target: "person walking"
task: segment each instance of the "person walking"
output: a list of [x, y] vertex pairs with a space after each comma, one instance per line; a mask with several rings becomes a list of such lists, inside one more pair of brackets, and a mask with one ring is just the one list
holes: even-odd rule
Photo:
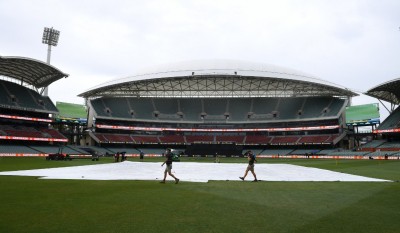
[[213, 162], [217, 163], [220, 163], [220, 157], [218, 153], [215, 153], [215, 161]]
[[140, 150], [140, 155], [139, 153], [140, 161], [143, 161], [144, 157], [144, 152]]
[[171, 169], [172, 171], [173, 154], [171, 149], [169, 148], [167, 148], [165, 154], [166, 160], [162, 163], [161, 167], [162, 166], [165, 164], [166, 164], [166, 167], [164, 173], [164, 179], [159, 183], [165, 183], [167, 175], [168, 174], [175, 179], [175, 184], [178, 184], [179, 180], [177, 177], [172, 174]]
[[116, 159], [113, 161], [118, 162], [119, 162], [120, 153], [118, 152], [117, 151], [114, 155], [114, 159]]
[[253, 153], [253, 152], [249, 150], [245, 154], [247, 157], [248, 161], [248, 165], [246, 169], [245, 173], [243, 177], [239, 177], [240, 179], [244, 181], [249, 171], [253, 174], [254, 178], [253, 182], [257, 182], [258, 180], [254, 171], [254, 162], [256, 162], [256, 157]]

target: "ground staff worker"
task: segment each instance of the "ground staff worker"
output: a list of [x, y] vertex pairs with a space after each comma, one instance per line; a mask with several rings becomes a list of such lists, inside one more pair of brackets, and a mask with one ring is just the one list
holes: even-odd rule
[[242, 180], [244, 180], [246, 177], [248, 173], [248, 171], [251, 171], [252, 175], [253, 173], [254, 178], [253, 182], [257, 182], [258, 181], [256, 175], [254, 171], [254, 163], [256, 160], [256, 158], [252, 151], [248, 151], [244, 154], [247, 156], [248, 160], [248, 164], [247, 168], [243, 177], [238, 177]]
[[166, 167], [164, 173], [164, 179], [159, 183], [165, 183], [167, 175], [167, 173], [172, 177], [175, 179], [175, 183], [178, 184], [179, 180], [178, 178], [174, 176], [171, 172], [172, 168], [173, 156], [172, 151], [169, 147], [168, 149], [167, 147], [165, 155], [166, 159], [162, 165], [161, 165], [162, 167], [165, 163], [166, 165]]

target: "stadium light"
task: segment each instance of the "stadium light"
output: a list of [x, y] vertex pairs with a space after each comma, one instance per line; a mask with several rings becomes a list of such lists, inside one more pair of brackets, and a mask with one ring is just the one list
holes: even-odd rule
[[[50, 64], [51, 50], [51, 46], [57, 46], [60, 33], [60, 31], [50, 28], [45, 27], [44, 30], [42, 39], [42, 43], [48, 45], [47, 60], [47, 64]], [[48, 87], [45, 87], [43, 94], [44, 96], [48, 96]]]
[[60, 33], [61, 32], [52, 28], [49, 28], [45, 27], [44, 29], [42, 41], [43, 44], [47, 44], [51, 46], [57, 46]]

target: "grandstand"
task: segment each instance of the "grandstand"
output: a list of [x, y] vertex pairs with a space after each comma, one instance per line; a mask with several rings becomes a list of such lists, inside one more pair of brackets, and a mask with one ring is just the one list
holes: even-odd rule
[[143, 147], [161, 148], [172, 146], [185, 150], [190, 154], [212, 153], [204, 147], [212, 148], [217, 154], [239, 155], [243, 149], [250, 148], [262, 151], [267, 146], [278, 150], [288, 146], [307, 147], [332, 147], [345, 137], [345, 110], [356, 93], [337, 85], [294, 70], [269, 65], [225, 60], [214, 60], [212, 61], [195, 61], [164, 66], [129, 77], [108, 82], [92, 88], [80, 94], [86, 101], [88, 111], [88, 132], [85, 144], [106, 147], [117, 147], [122, 144], [130, 148]]
[[382, 133], [399, 132], [398, 129], [400, 129], [400, 108], [396, 108], [398, 109], [395, 109], [379, 127], [376, 132]]
[[[398, 133], [400, 130], [400, 111], [398, 107], [396, 108], [400, 103], [400, 79], [396, 79], [384, 83], [372, 88], [364, 94], [377, 98], [390, 113], [390, 114], [385, 120], [373, 133], [380, 134], [389, 135], [399, 140]], [[389, 109], [384, 105], [382, 101], [385, 101], [391, 104], [391, 108]]]
[[[400, 152], [400, 110], [398, 106], [400, 103], [399, 95], [400, 97], [400, 79], [395, 79], [381, 84], [368, 90], [365, 94], [378, 99], [383, 106], [388, 110], [390, 114], [377, 128], [373, 130], [375, 140], [372, 141], [362, 146], [361, 151], [371, 151], [370, 156], [384, 155], [385, 154], [393, 156], [398, 156], [398, 152]], [[386, 101], [390, 104], [390, 108], [385, 105], [382, 101]]]
[[7, 106], [12, 109], [16, 109], [32, 111], [41, 112], [54, 113], [58, 112], [55, 106], [52, 102], [49, 97], [41, 95], [35, 91], [15, 83], [3, 80], [0, 80], [0, 90], [1, 96], [0, 100], [1, 100], [0, 104], [3, 106]]
[[[203, 98], [199, 99], [187, 98], [168, 98], [162, 99], [158, 98], [114, 97], [106, 97], [91, 100], [90, 104], [94, 111], [94, 114], [99, 118], [118, 119], [125, 120], [129, 119], [147, 121], [151, 120], [159, 122], [191, 122], [195, 123], [212, 122], [230, 123], [253, 122], [264, 122], [296, 120], [317, 119], [321, 117], [337, 117], [341, 112], [346, 101], [342, 99], [332, 98], [326, 103], [327, 97], [273, 98], [275, 97], [265, 98]], [[313, 103], [308, 107], [307, 102]], [[276, 104], [274, 108], [270, 107]], [[129, 107], [126, 103], [130, 103]]]
[[[306, 157], [343, 158], [364, 158], [388, 156], [399, 159], [400, 151], [400, 109], [393, 106], [399, 103], [397, 89], [399, 79], [371, 89], [366, 94], [391, 103], [391, 115], [379, 125], [379, 104], [349, 106], [351, 98], [358, 95], [345, 88], [298, 71], [269, 65], [226, 60], [200, 61], [173, 64], [152, 69], [133, 76], [108, 82], [92, 88], [78, 96], [85, 98], [85, 105], [59, 102], [54, 105], [50, 98], [42, 95], [44, 88], [53, 82], [69, 76], [53, 67], [33, 59], [16, 57], [0, 57], [0, 155], [44, 155], [64, 149], [66, 153], [84, 155], [95, 153], [104, 155], [124, 151], [129, 155], [137, 155], [140, 150], [150, 155], [160, 155], [165, 147], [173, 147], [191, 155], [218, 154], [232, 156], [242, 155], [244, 151], [250, 149], [265, 157], [286, 156], [290, 158]], [[375, 140], [361, 146], [358, 151], [350, 150], [350, 137], [356, 135], [346, 128], [372, 125], [375, 139], [383, 135], [383, 139]]]
[[39, 61], [33, 59], [18, 57], [0, 57], [0, 154], [15, 155], [20, 153], [25, 154], [44, 154], [44, 152], [34, 149], [32, 145], [50, 146], [67, 143], [68, 139], [54, 127], [54, 117], [59, 111], [49, 97], [41, 95], [46, 87], [55, 81], [69, 76], [54, 67]]

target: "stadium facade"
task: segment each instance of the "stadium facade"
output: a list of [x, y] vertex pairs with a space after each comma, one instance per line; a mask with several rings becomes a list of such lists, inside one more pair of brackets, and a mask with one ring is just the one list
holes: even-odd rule
[[379, 105], [351, 106], [351, 100], [357, 94], [348, 89], [301, 72], [276, 66], [228, 60], [194, 61], [163, 66], [140, 72], [136, 75], [111, 81], [92, 88], [80, 94], [86, 101], [86, 106], [57, 102], [56, 106], [49, 97], [42, 95], [45, 87], [58, 80], [69, 76], [55, 67], [34, 59], [21, 57], [0, 57], [0, 156], [47, 156], [53, 153], [61, 153], [71, 155], [112, 154], [123, 151], [129, 156], [136, 156], [142, 151], [148, 156], [155, 155], [159, 156], [166, 147], [176, 148], [188, 155], [241, 155], [244, 150], [251, 149], [262, 156], [273, 157], [286, 156], [292, 158], [311, 156], [315, 158], [347, 158], [351, 159], [380, 158], [398, 159], [400, 155], [399, 133], [400, 125], [399, 109], [394, 107], [399, 104], [398, 79], [377, 86], [369, 90], [366, 94], [391, 104], [390, 115], [370, 136], [375, 139], [354, 151], [351, 139], [364, 135], [356, 135], [348, 125], [379, 124]]
[[358, 94], [348, 89], [301, 72], [271, 65], [227, 60], [213, 60], [209, 61], [194, 61], [161, 66], [130, 77], [114, 80], [94, 87], [80, 94], [86, 101], [89, 113], [88, 123], [89, 133], [87, 139], [88, 145], [104, 144], [123, 146], [131, 145], [141, 151], [150, 145], [168, 146], [172, 145], [184, 149], [187, 154], [227, 153], [233, 155], [241, 152], [243, 148], [265, 148], [266, 146], [279, 149], [280, 146], [303, 146], [308, 149], [310, 145], [321, 145], [334, 146], [346, 135], [344, 113], [352, 98]]

